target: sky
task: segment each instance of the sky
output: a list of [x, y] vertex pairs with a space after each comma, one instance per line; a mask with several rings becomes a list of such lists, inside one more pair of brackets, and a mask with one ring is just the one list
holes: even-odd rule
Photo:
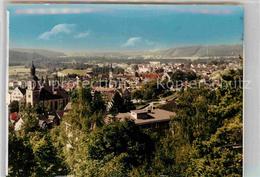
[[10, 20], [9, 21], [10, 48], [37, 48], [64, 51], [132, 51], [155, 50], [184, 46], [201, 45], [224, 45], [242, 44], [243, 36], [243, 20], [244, 12], [242, 6], [232, 5], [155, 5], [99, 4], [75, 4], [65, 5], [43, 4], [33, 5], [17, 4], [8, 6]]

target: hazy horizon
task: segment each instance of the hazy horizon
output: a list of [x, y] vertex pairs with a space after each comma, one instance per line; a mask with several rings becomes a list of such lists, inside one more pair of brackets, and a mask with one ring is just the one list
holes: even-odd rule
[[72, 51], [66, 50], [53, 49], [45, 48], [9, 48], [9, 50], [43, 50], [47, 51], [58, 52], [66, 54], [75, 53], [134, 53], [149, 52], [153, 52], [166, 50], [171, 49], [176, 49], [187, 48], [200, 46], [203, 47], [209, 46], [208, 47], [226, 46], [240, 46], [244, 47], [243, 46], [242, 42], [241, 44], [227, 44], [209, 45], [185, 45], [173, 47], [168, 48], [164, 48], [152, 50], [115, 50], [85, 50], [76, 51], [70, 50]]

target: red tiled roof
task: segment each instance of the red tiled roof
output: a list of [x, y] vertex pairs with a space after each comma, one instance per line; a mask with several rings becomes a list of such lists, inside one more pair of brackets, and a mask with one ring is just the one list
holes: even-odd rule
[[18, 121], [19, 120], [19, 116], [17, 112], [13, 112], [15, 113], [10, 113], [9, 118], [11, 119], [9, 120]]
[[155, 73], [147, 73], [149, 74], [144, 74], [144, 78], [152, 79], [156, 79], [160, 77], [159, 74]]

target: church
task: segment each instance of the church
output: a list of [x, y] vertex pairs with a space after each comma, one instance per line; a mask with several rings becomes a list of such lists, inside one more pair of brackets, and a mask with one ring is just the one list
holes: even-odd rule
[[33, 62], [30, 71], [30, 77], [27, 83], [27, 87], [25, 93], [25, 101], [27, 105], [31, 105], [33, 106], [37, 105], [37, 104], [42, 106], [48, 110], [46, 111], [52, 111], [63, 110], [69, 101], [69, 96], [67, 92], [59, 85], [56, 83], [57, 84], [52, 84], [49, 80], [47, 76], [44, 80], [43, 77], [40, 80], [36, 75], [36, 69]]

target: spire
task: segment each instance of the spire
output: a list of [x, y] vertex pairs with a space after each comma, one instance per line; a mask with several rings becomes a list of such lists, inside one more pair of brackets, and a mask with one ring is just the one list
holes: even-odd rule
[[36, 75], [36, 69], [32, 60], [32, 64], [30, 69], [31, 79], [35, 81], [38, 81], [39, 80], [37, 76]]
[[33, 61], [32, 60], [31, 71], [31, 76], [35, 76], [36, 70], [35, 66], [34, 65]]
[[41, 84], [44, 84], [44, 79], [42, 75], [41, 80]]

